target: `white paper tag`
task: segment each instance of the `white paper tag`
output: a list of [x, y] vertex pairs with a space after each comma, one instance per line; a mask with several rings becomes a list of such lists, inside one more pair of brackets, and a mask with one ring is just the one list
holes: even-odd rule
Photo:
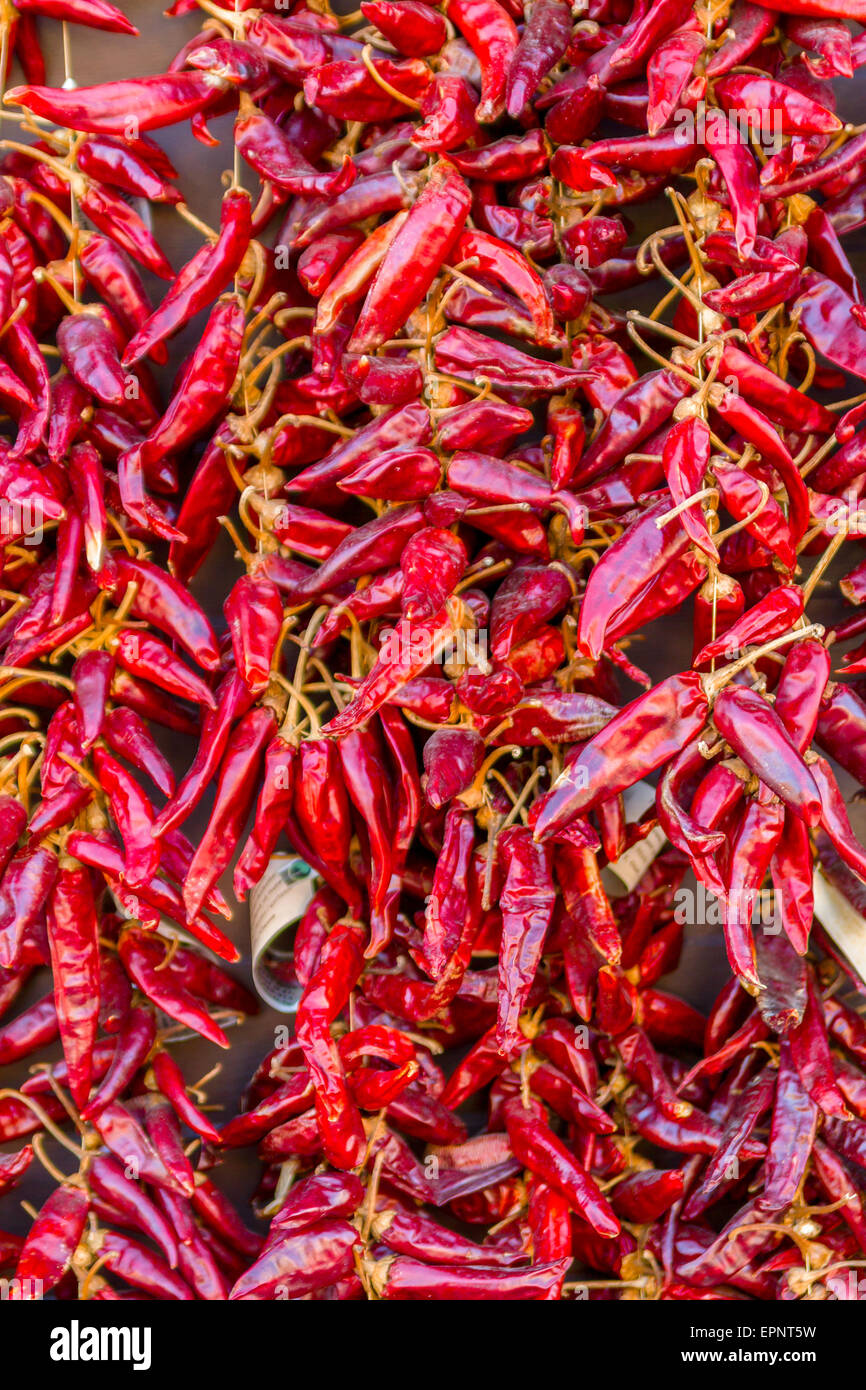
[[[618, 860], [608, 865], [608, 869], [624, 887], [627, 893], [631, 892], [667, 842], [666, 837], [660, 826], [655, 826], [647, 836], [627, 849]], [[627, 789], [623, 794], [626, 821], [630, 823], [639, 821], [655, 802], [655, 789], [648, 783], [642, 780]]]
[[866, 922], [842, 893], [816, 868], [813, 875], [814, 911], [825, 930], [853, 966], [862, 981], [866, 982]]
[[661, 851], [666, 843], [666, 837], [660, 826], [655, 826], [646, 837], [627, 849], [619, 859], [607, 867], [623, 885], [627, 893], [633, 890], [651, 864]]
[[[283, 1013], [295, 1013], [301, 996], [301, 986], [286, 983], [271, 970], [264, 958], [267, 953], [279, 954], [279, 938], [298, 923], [319, 887], [319, 881], [310, 866], [296, 855], [277, 854], [272, 857], [262, 878], [250, 893], [250, 925], [253, 981], [260, 996], [274, 1009]], [[291, 938], [285, 941], [286, 954], [291, 954]]]
[[622, 794], [626, 820], [630, 822], [640, 821], [651, 806], [655, 804], [656, 794], [655, 788], [646, 781], [641, 780], [625, 790]]

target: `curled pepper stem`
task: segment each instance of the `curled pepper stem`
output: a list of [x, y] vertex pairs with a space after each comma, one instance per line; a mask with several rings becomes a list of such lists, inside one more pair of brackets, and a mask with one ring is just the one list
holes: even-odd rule
[[769, 502], [770, 494], [769, 486], [761, 480], [755, 479], [761, 492], [761, 500], [757, 507], [745, 517], [725, 530], [717, 534], [714, 539], [717, 546], [731, 536], [751, 525], [764, 510]]
[[[271, 296], [266, 303], [247, 322], [244, 329], [244, 344], [245, 350], [251, 336], [268, 320], [272, 320], [274, 325], [277, 325], [278, 312], [284, 305], [288, 295], [283, 291], [278, 291]], [[286, 311], [290, 316], [302, 314], [311, 315], [315, 312], [313, 308], [303, 308], [294, 311], [290, 309]]]
[[352, 438], [356, 432], [349, 427], [314, 415], [302, 415], [290, 413], [280, 417], [270, 429], [270, 433], [275, 436], [282, 427], [301, 425], [318, 427], [326, 431], [337, 434], [344, 438]]
[[[33, 270], [33, 278], [36, 283], [47, 283], [70, 314], [77, 314], [85, 312], [85, 307], [69, 294], [65, 287], [47, 267], [37, 267]], [[77, 262], [73, 258], [73, 268]]]
[[[251, 496], [258, 495], [258, 490], [252, 486], [246, 486], [238, 501], [238, 510], [241, 521], [246, 529], [258, 542], [270, 542], [274, 539], [272, 533], [263, 528], [251, 517], [250, 506]], [[234, 539], [238, 536], [228, 517], [221, 517], [221, 521]], [[241, 556], [248, 564], [254, 557], [241, 544], [240, 549]]]
[[537, 783], [545, 770], [541, 765], [536, 768], [528, 779], [511, 809], [499, 829], [499, 835], [511, 826], [521, 813]]
[[0, 788], [4, 788], [8, 781], [14, 779], [20, 782], [23, 767], [36, 750], [29, 743], [20, 749], [16, 755], [8, 761], [0, 774]]
[[23, 706], [12, 706], [4, 705], [0, 711], [0, 720], [8, 718], [16, 718], [23, 719], [30, 725], [31, 729], [38, 730], [40, 721], [34, 711]]
[[626, 326], [629, 335], [644, 354], [664, 370], [671, 372], [687, 382], [694, 390], [698, 389], [701, 383], [699, 378], [690, 373], [678, 363], [664, 357], [649, 346], [638, 332], [633, 322], [629, 321]]
[[212, 0], [195, 0], [199, 7], [208, 14], [219, 21], [233, 31], [236, 37], [243, 35], [248, 14], [240, 13], [236, 10], [229, 10], [219, 6]]
[[261, 1209], [262, 1216], [271, 1217], [277, 1214], [281, 1209], [292, 1187], [299, 1168], [299, 1159], [293, 1158], [281, 1164], [279, 1175], [272, 1200]]
[[110, 1268], [112, 1263], [116, 1261], [116, 1252], [107, 1252], [98, 1256], [88, 1270], [79, 1284], [78, 1301], [89, 1301], [95, 1285], [99, 1287], [103, 1287], [104, 1281], [98, 1277], [100, 1270], [106, 1266]]
[[658, 321], [641, 313], [639, 310], [626, 310], [627, 320], [671, 340], [692, 351], [701, 346], [696, 340], [664, 323]]
[[793, 1227], [773, 1222], [754, 1222], [741, 1225], [736, 1227], [727, 1234], [727, 1241], [731, 1241], [744, 1232], [762, 1230], [776, 1232], [788, 1236], [798, 1247], [808, 1265], [811, 1257], [811, 1247], [813, 1243], [808, 1238], [803, 1236]]
[[361, 59], [374, 82], [387, 94], [397, 101], [414, 110], [420, 111], [420, 104], [417, 100], [410, 98], [386, 81], [376, 70], [372, 57], [372, 45], [366, 43], [361, 52]]
[[803, 602], [805, 607], [808, 603], [818, 583], [846, 538], [848, 533], [848, 524], [843, 521], [831, 542], [827, 547], [811, 573], [808, 580], [803, 589]]
[[30, 681], [38, 681], [43, 680], [49, 683], [58, 685], [72, 692], [74, 691], [74, 683], [70, 679], [55, 672], [48, 672], [42, 669], [32, 670], [15, 666], [8, 666], [2, 665], [0, 669], [0, 679], [8, 679], [14, 677], [23, 677]]
[[520, 746], [506, 744], [493, 750], [482, 763], [470, 787], [462, 795], [467, 796], [480, 792], [488, 774], [497, 761], [508, 754], [516, 756], [523, 752]]
[[40, 1134], [34, 1134], [31, 1138], [30, 1142], [37, 1159], [46, 1171], [58, 1184], [62, 1185], [70, 1181], [70, 1177], [62, 1172], [49, 1158], [44, 1150], [44, 1136]]
[[667, 522], [673, 519], [692, 506], [710, 497], [714, 498], [714, 509], [719, 497], [718, 489], [713, 487], [706, 487], [692, 495], [663, 515], [656, 519], [656, 527], [661, 530]]

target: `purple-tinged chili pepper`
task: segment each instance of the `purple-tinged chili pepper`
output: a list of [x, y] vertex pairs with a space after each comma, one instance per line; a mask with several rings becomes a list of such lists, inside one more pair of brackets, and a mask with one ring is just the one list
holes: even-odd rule
[[211, 626], [202, 609], [181, 583], [151, 561], [131, 558], [121, 553], [112, 552], [104, 586], [113, 596], [118, 595], [122, 598], [132, 583], [136, 586], [130, 609], [130, 616], [144, 620], [156, 627], [179, 644], [203, 670], [214, 671], [221, 666], [221, 653]]
[[96, 747], [93, 753], [95, 772], [108, 798], [125, 847], [125, 875], [130, 887], [134, 889], [147, 885], [159, 866], [159, 842], [154, 838], [153, 821], [153, 809], [147, 797], [129, 773], [104, 748]]
[[153, 1239], [158, 1246], [172, 1269], [177, 1267], [178, 1250], [176, 1238], [171, 1226], [140, 1184], [127, 1177], [124, 1170], [115, 1158], [108, 1154], [97, 1154], [87, 1168], [88, 1181], [96, 1196], [108, 1202], [136, 1228]]
[[17, 962], [25, 934], [38, 920], [57, 879], [58, 863], [56, 854], [48, 848], [38, 846], [21, 849], [10, 860], [0, 883], [0, 967], [11, 968]]
[[264, 575], [245, 575], [236, 581], [224, 605], [224, 611], [229, 624], [236, 666], [251, 695], [259, 697], [266, 689], [283, 619], [283, 605], [276, 585]]
[[421, 0], [362, 0], [361, 8], [365, 18], [377, 27], [384, 36], [399, 52], [411, 57], [425, 57], [437, 53], [445, 43], [447, 35], [446, 24], [441, 14]]
[[354, 1250], [360, 1239], [358, 1231], [348, 1222], [335, 1219], [323, 1219], [297, 1229], [289, 1229], [286, 1234], [272, 1242], [235, 1284], [229, 1296], [231, 1300], [285, 1298], [298, 1299], [334, 1284], [354, 1268]]

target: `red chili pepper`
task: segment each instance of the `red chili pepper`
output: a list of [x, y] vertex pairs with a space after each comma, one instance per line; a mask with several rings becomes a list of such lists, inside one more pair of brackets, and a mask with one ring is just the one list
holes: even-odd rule
[[264, 874], [294, 800], [297, 753], [297, 747], [278, 734], [269, 744], [266, 750], [253, 828], [235, 869], [234, 892], [241, 901]]
[[153, 809], [149, 800], [135, 781], [117, 761], [104, 749], [97, 747], [93, 754], [95, 770], [100, 783], [109, 799], [114, 817], [123, 839], [125, 851], [125, 875], [131, 888], [138, 888], [148, 883], [158, 868], [159, 860], [159, 846], [153, 835]]
[[836, 1082], [821, 1003], [811, 979], [807, 976], [807, 1002], [802, 1021], [790, 1034], [791, 1061], [798, 1074], [803, 1086], [817, 1107], [827, 1115], [843, 1120], [850, 1119], [850, 1113]]
[[341, 769], [347, 793], [365, 828], [370, 847], [369, 895], [371, 912], [381, 912], [390, 883], [393, 863], [392, 838], [394, 833], [392, 801], [388, 789], [388, 775], [382, 743], [375, 725], [371, 723], [364, 728], [347, 733], [338, 743]]
[[697, 735], [706, 720], [708, 709], [707, 697], [697, 673], [688, 672], [671, 677], [627, 706], [591, 741], [561, 775], [550, 792], [535, 805], [534, 826], [536, 838], [547, 838], [598, 802], [625, 789], [675, 756], [686, 742]]
[[[435, 165], [421, 195], [387, 248], [349, 342], [349, 351], [369, 352], [393, 337], [415, 308], [422, 302], [436, 275], [454, 248], [469, 211], [471, 201], [469, 191], [460, 176], [446, 163]], [[424, 257], [419, 260], [418, 243], [423, 241]]]
[[98, 1089], [81, 1112], [84, 1120], [91, 1121], [123, 1094], [132, 1079], [144, 1062], [153, 1044], [156, 1034], [156, 1026], [151, 1010], [134, 1005], [129, 1011], [117, 1036], [117, 1043], [111, 1065], [102, 1080]]
[[117, 707], [104, 711], [104, 724], [100, 732], [110, 749], [116, 754], [132, 764], [136, 769], [147, 774], [158, 788], [169, 798], [173, 795], [175, 788], [174, 776], [171, 766], [154, 740], [145, 722], [131, 709]]
[[157, 1298], [166, 1298], [170, 1301], [192, 1301], [196, 1296], [180, 1276], [172, 1271], [166, 1263], [147, 1248], [126, 1234], [109, 1230], [100, 1232], [97, 1241], [99, 1255], [104, 1257], [107, 1268], [119, 1278], [148, 1295]]
[[477, 93], [466, 77], [447, 72], [436, 74], [420, 98], [420, 110], [424, 120], [414, 128], [413, 143], [423, 151], [440, 154], [462, 147], [481, 138], [481, 130], [476, 119]]
[[58, 1036], [59, 1022], [53, 994], [50, 994], [22, 1012], [0, 1032], [0, 1056], [4, 1065], [16, 1061], [40, 1048]]
[[228, 1040], [224, 1032], [213, 1021], [207, 1011], [198, 1004], [188, 991], [158, 969], [165, 953], [157, 943], [154, 948], [133, 933], [126, 933], [120, 938], [119, 953], [125, 968], [139, 989], [153, 1004], [170, 1017], [222, 1047], [228, 1047]]
[[695, 657], [694, 664], [698, 666], [723, 655], [731, 659], [750, 645], [768, 641], [789, 631], [803, 614], [802, 593], [797, 586], [783, 585], [769, 593], [729, 627], [722, 635], [702, 648]]
[[[243, 310], [236, 296], [229, 296], [217, 303], [164, 415], [141, 444], [122, 456], [118, 464], [118, 475], [125, 509], [147, 527], [153, 511], [145, 512], [142, 472], [147, 465], [163, 454], [177, 452], [206, 430], [225, 403], [233, 384], [240, 361], [242, 342]], [[174, 539], [174, 528], [170, 528], [168, 539]]]
[[154, 1078], [160, 1091], [172, 1105], [179, 1119], [204, 1139], [212, 1143], [219, 1143], [219, 1132], [210, 1120], [189, 1097], [182, 1072], [168, 1052], [163, 1051], [156, 1054], [153, 1060], [153, 1068]]
[[404, 1300], [444, 1299], [455, 1300], [543, 1300], [558, 1298], [565, 1275], [571, 1263], [570, 1257], [546, 1264], [538, 1264], [527, 1270], [480, 1270], [457, 1265], [430, 1265], [399, 1255], [381, 1260], [372, 1267], [370, 1275], [380, 1298]]
[[267, 686], [283, 620], [283, 605], [276, 585], [265, 576], [247, 575], [237, 581], [223, 607], [229, 624], [236, 665], [251, 695], [257, 696], [263, 693]]
[[452, 640], [457, 624], [459, 600], [452, 599], [438, 614], [420, 623], [404, 624], [399, 643], [400, 657], [393, 661], [388, 654], [379, 659], [357, 689], [352, 702], [324, 726], [323, 733], [333, 737], [342, 736], [365, 723], [405, 685], [426, 670]]
[[138, 36], [138, 31], [128, 18], [118, 9], [105, 0], [86, 0], [33, 0], [16, 0], [15, 10], [21, 14], [39, 16], [85, 26], [99, 30]]
[[354, 1249], [360, 1239], [355, 1227], [342, 1220], [324, 1219], [292, 1231], [270, 1244], [258, 1259], [235, 1284], [229, 1296], [232, 1300], [252, 1299], [301, 1298], [322, 1288], [327, 1288], [349, 1273], [354, 1267]]
[[152, 353], [159, 344], [177, 332], [203, 308], [212, 304], [215, 297], [225, 290], [240, 267], [251, 241], [251, 208], [249, 195], [242, 190], [231, 190], [225, 195], [221, 210], [219, 235], [213, 245], [208, 244], [183, 268], [160, 306], [136, 326], [138, 330], [127, 346], [123, 356], [124, 365], [129, 366]]
[[785, 822], [784, 809], [777, 803], [763, 805], [756, 799], [747, 804], [731, 844], [731, 861], [722, 901], [725, 938], [729, 961], [733, 970], [752, 985], [759, 984], [754, 962], [754, 947], [751, 928], [752, 917], [760, 888], [782, 835]]
[[0, 883], [0, 966], [7, 969], [13, 967], [18, 960], [25, 934], [38, 921], [56, 881], [58, 873], [58, 862], [56, 854], [47, 848], [37, 847], [19, 850], [10, 860]]
[[235, 144], [244, 158], [256, 172], [290, 194], [307, 196], [334, 197], [345, 191], [355, 179], [355, 168], [350, 159], [346, 157], [340, 169], [326, 175], [315, 169], [275, 122], [258, 109], [246, 93], [242, 93], [234, 132]]
[[444, 19], [436, 10], [419, 0], [362, 0], [361, 8], [364, 15], [398, 51], [412, 57], [424, 57], [437, 53], [445, 43], [447, 31]]
[[357, 981], [362, 969], [363, 930], [357, 925], [346, 923], [335, 927], [323, 951], [318, 969], [305, 989], [297, 1014], [297, 1038], [313, 1078], [316, 1109], [323, 1145], [330, 1162], [341, 1169], [355, 1167], [360, 1157], [365, 1141], [359, 1115], [348, 1095], [339, 1055], [330, 1033], [330, 1025], [341, 1011]]
[[110, 594], [123, 596], [132, 584], [136, 586], [129, 611], [131, 616], [139, 618], [153, 625], [178, 643], [205, 671], [217, 670], [221, 663], [219, 648], [209, 621], [196, 601], [178, 581], [150, 561], [131, 558], [113, 551], [103, 585]]
[[821, 806], [814, 780], [777, 715], [760, 695], [741, 686], [728, 685], [719, 695], [713, 709], [713, 718], [717, 728], [747, 765], [788, 805], [810, 825], [818, 824], [821, 814]]
[[545, 1123], [541, 1106], [534, 1102], [530, 1109], [525, 1109], [520, 1099], [516, 1098], [506, 1102], [504, 1114], [510, 1142], [515, 1155], [523, 1164], [562, 1195], [577, 1212], [603, 1237], [612, 1238], [619, 1234], [620, 1226], [616, 1216], [590, 1176], [579, 1167], [573, 1157]]
[[97, 1154], [89, 1165], [87, 1175], [89, 1184], [97, 1197], [107, 1202], [133, 1226], [153, 1239], [163, 1253], [170, 1268], [176, 1269], [178, 1261], [178, 1243], [171, 1226], [155, 1204], [138, 1183], [128, 1178], [120, 1164], [110, 1154]]
[[509, 67], [506, 92], [506, 108], [509, 116], [517, 118], [535, 94], [541, 81], [565, 54], [571, 35], [571, 13], [562, 0], [543, 0], [532, 7]]
[[175, 795], [160, 812], [154, 823], [154, 834], [161, 835], [180, 824], [197, 804], [217, 770], [224, 753], [232, 726], [249, 709], [250, 697], [242, 680], [234, 672], [226, 676], [217, 689], [216, 707], [205, 715], [198, 749], [188, 772], [179, 786]]
[[510, 67], [519, 43], [518, 32], [508, 11], [493, 0], [449, 0], [445, 13], [462, 33], [477, 56], [481, 67], [482, 78], [481, 101], [476, 111], [476, 118], [481, 122], [492, 122], [503, 112]]
[[145, 679], [156, 686], [193, 703], [202, 704], [213, 710], [216, 704], [211, 688], [159, 639], [136, 629], [122, 629], [112, 644], [112, 654], [119, 665], [134, 675]]

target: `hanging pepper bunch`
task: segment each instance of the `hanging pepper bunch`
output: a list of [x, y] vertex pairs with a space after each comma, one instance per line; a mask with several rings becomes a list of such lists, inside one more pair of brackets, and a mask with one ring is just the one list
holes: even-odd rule
[[[841, 987], [861, 987], [847, 921], [866, 910], [866, 851], [852, 831], [837, 768], [866, 787], [861, 649], [833, 672], [834, 646], [864, 632], [857, 614], [829, 628], [813, 616], [840, 549], [860, 534], [866, 309], [841, 239], [866, 225], [866, 136], [835, 114], [843, 84], [866, 60], [866, 5], [789, 0], [780, 8], [593, 0], [577, 15], [566, 0], [369, 0], [344, 20], [323, 3], [253, 8], [180, 0], [171, 13], [202, 12], [202, 26], [163, 73], [86, 88], [44, 86], [34, 16], [131, 33], [113, 5], [46, 0], [3, 10], [1, 69], [18, 57], [28, 84], [7, 90], [0, 170], [0, 397], [7, 418], [0, 455], [3, 531], [0, 1005], [5, 1014], [36, 969], [51, 969], [51, 992], [1, 1026], [0, 1063], [20, 1064], [59, 1037], [64, 1054], [0, 1096], [0, 1135], [32, 1144], [0, 1161], [0, 1192], [23, 1176], [34, 1154], [59, 1182], [24, 1240], [0, 1234], [0, 1256], [19, 1280], [73, 1298], [782, 1298], [843, 1297], [866, 1251], [858, 1174], [866, 1165], [863, 1024]], [[286, 845], [320, 879], [281, 971], [301, 992], [293, 1033], [255, 1071], [242, 1113], [216, 1126], [169, 1046], [190, 1033], [225, 1048], [225, 1024], [255, 1004], [204, 950], [232, 963], [239, 953], [212, 916], [231, 913], [217, 881], [233, 863], [234, 896], [245, 900]], [[687, 872], [716, 903], [732, 974], [707, 1019], [658, 985], [679, 963], [685, 924], [677, 902]], [[191, 213], [153, 132], [182, 122], [206, 146], [220, 117], [235, 157], [216, 230]], [[253, 1235], [205, 1173], [227, 1152], [256, 1143], [264, 1169], [254, 1204], [270, 1233]], [[675, 611], [693, 624], [692, 665], [655, 683], [631, 658], [636, 635]], [[187, 589], [225, 527], [244, 570], [226, 584], [216, 631]], [[141, 201], [176, 210], [204, 243], [177, 275], [152, 232]], [[195, 736], [196, 755], [178, 784], [150, 725]], [[201, 324], [200, 336], [165, 397], [155, 377], [178, 333]], [[649, 284], [664, 292], [651, 312], [623, 311], [608, 296]], [[866, 601], [864, 563], [838, 584], [850, 605]], [[47, 1133], [78, 1161], [66, 1177], [44, 1149]], [[205, 803], [210, 817], [198, 838], [185, 823]], [[157, 304], [141, 276], [165, 280]]]

